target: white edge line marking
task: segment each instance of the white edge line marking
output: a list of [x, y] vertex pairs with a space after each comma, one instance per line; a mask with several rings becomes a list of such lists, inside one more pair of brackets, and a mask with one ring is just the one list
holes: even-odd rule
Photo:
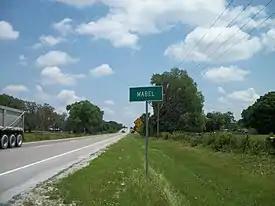
[[113, 140], [119, 137], [117, 136], [114, 137], [106, 140], [104, 140], [100, 141], [93, 144], [89, 145], [73, 150], [48, 158], [32, 163], [18, 168], [14, 169], [1, 173], [0, 172], [0, 177], [8, 174], [16, 172], [20, 170], [25, 169], [29, 167], [34, 166], [38, 164], [40, 164], [54, 159], [67, 155], [81, 150], [94, 146], [101, 143]]

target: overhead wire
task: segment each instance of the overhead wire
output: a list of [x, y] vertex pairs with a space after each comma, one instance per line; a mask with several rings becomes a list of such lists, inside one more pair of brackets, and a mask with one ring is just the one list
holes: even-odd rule
[[179, 67], [186, 59], [190, 57], [190, 56], [194, 50], [202, 41], [210, 30], [212, 28], [213, 28], [218, 21], [228, 9], [232, 4], [233, 4], [234, 0], [231, 0], [227, 6], [225, 8], [218, 16], [215, 20], [210, 26], [209, 28], [200, 39], [194, 46], [191, 50], [180, 63], [175, 67]]
[[[255, 0], [251, 0], [247, 3], [246, 7], [245, 5], [242, 10], [227, 24], [225, 28], [229, 28], [238, 18], [252, 3]], [[223, 30], [221, 31], [220, 32], [208, 45], [207, 43], [206, 47], [200, 52], [203, 53], [207, 50], [207, 49], [211, 47], [214, 42], [223, 34], [224, 30]], [[198, 69], [198, 66], [197, 67]]]
[[[262, 25], [272, 17], [275, 15], [275, 12], [274, 12], [271, 14], [255, 27], [249, 31], [249, 32], [244, 35], [233, 44], [232, 44], [228, 47], [221, 53], [217, 56], [218, 57], [214, 59], [217, 60], [223, 55], [230, 49], [235, 46], [245, 38], [251, 34]], [[207, 64], [202, 70], [206, 69], [210, 64]]]
[[[179, 67], [184, 61], [188, 59], [194, 50], [202, 41], [206, 36], [208, 33], [215, 25], [218, 21], [224, 14], [234, 2], [234, 0], [231, 0], [224, 10], [218, 16], [209, 28], [194, 46], [186, 56], [182, 59], [180, 63], [179, 63], [174, 67]], [[216, 49], [209, 55], [211, 56], [219, 50], [240, 31], [245, 27], [267, 7], [273, 0], [268, 0], [270, 1], [255, 14], [245, 23], [239, 28], [237, 32], [236, 32], [232, 35]], [[273, 16], [275, 15], [275, 12], [270, 15], [263, 21], [260, 23], [249, 32], [245, 34], [242, 38], [238, 39], [234, 44], [227, 48], [221, 53], [219, 55], [216, 59], [218, 59], [227, 51], [244, 39], [244, 38], [252, 33], [269, 19]], [[244, 8], [227, 24], [226, 28], [230, 27], [240, 16], [243, 12], [245, 12], [248, 7], [252, 4], [254, 0], [250, 0]], [[204, 48], [207, 48], [203, 50], [203, 52], [205, 51], [222, 35], [223, 31], [222, 31]], [[196, 68], [198, 68], [203, 63], [199, 63]], [[208, 64], [208, 65], [204, 67], [204, 69], [208, 67], [210, 64]]]
[[[215, 54], [225, 45], [234, 37], [244, 28], [256, 17], [266, 8], [267, 8], [267, 6], [274, 0], [268, 0], [270, 1], [255, 14], [243, 24], [240, 28], [225, 41], [218, 46], [218, 48], [217, 48], [211, 53], [209, 54], [211, 55], [207, 55], [208, 58]], [[256, 28], [260, 26], [260, 23], [258, 26], [253, 29], [248, 33], [252, 33]], [[199, 63], [196, 67], [196, 69], [200, 67], [202, 64], [203, 63]], [[268, 19], [272, 17], [267, 17]]]
[[[194, 46], [191, 50], [185, 57], [176, 67], [182, 66], [181, 65], [187, 58], [189, 58], [192, 53], [197, 46], [199, 46], [199, 45], [206, 36], [211, 29], [215, 26], [218, 21], [230, 7], [233, 4], [234, 0], [231, 0], [227, 6], [225, 8], [217, 17], [214, 22], [213, 22], [209, 28]], [[254, 0], [250, 0], [244, 8], [230, 21], [226, 27], [229, 27], [244, 11], [251, 5]], [[222, 33], [222, 32], [220, 32], [213, 41], [215, 41]], [[211, 42], [210, 43], [211, 45]]]

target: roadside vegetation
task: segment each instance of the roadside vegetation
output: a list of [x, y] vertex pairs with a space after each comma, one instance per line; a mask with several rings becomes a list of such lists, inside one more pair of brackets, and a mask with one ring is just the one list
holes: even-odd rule
[[62, 139], [78, 137], [88, 135], [86, 134], [78, 134], [63, 132], [58, 132], [53, 133], [49, 132], [33, 132], [29, 133], [27, 131], [24, 135], [24, 142], [31, 142], [35, 141], [50, 140]]
[[67, 112], [60, 113], [56, 111], [54, 107], [46, 103], [44, 104], [39, 104], [35, 102], [31, 102], [22, 100], [15, 97], [4, 94], [0, 94], [0, 105], [6, 106], [21, 110], [26, 112], [25, 115], [24, 128], [25, 130], [24, 141], [28, 142], [30, 141], [49, 140], [67, 138], [77, 137], [82, 136], [109, 133], [113, 133], [118, 131], [124, 127], [123, 125], [114, 121], [104, 121], [103, 118], [104, 112], [98, 106], [93, 104], [89, 101], [85, 100], [81, 101], [68, 105], [63, 110]]
[[[164, 98], [162, 102], [152, 102], [151, 105], [153, 108], [153, 114], [149, 114], [149, 132], [151, 136], [155, 136], [157, 132], [157, 118], [159, 113], [159, 132], [182, 132], [197, 133], [210, 132], [229, 131], [234, 133], [265, 134], [273, 135], [271, 134], [275, 132], [275, 92], [271, 91], [260, 97], [241, 112], [241, 119], [236, 120], [234, 115], [231, 111], [223, 112], [215, 111], [204, 113], [204, 97], [202, 92], [198, 88], [196, 83], [188, 74], [186, 70], [181, 70], [177, 68], [172, 68], [171, 70], [166, 72], [153, 74], [150, 83], [153, 85], [162, 85], [164, 89]], [[139, 118], [145, 123], [145, 114], [141, 114]], [[142, 134], [146, 133], [143, 126], [139, 132]], [[136, 124], [133, 128], [136, 129]]]
[[228, 152], [241, 153], [255, 155], [275, 155], [275, 144], [274, 140], [269, 139], [269, 135], [256, 135], [242, 134], [244, 135], [237, 134], [233, 134], [228, 132], [210, 133], [193, 134], [191, 133], [182, 133], [176, 132], [174, 133], [161, 133], [160, 139], [169, 140], [174, 140], [183, 142], [187, 144], [192, 147], [204, 147], [216, 152]]
[[144, 138], [138, 135], [129, 135], [118, 143], [112, 146], [104, 153], [99, 157], [91, 162], [89, 166], [80, 170], [57, 183], [55, 186], [58, 190], [54, 190], [49, 196], [53, 199], [63, 199], [63, 203], [77, 203], [77, 205], [147, 205], [214, 205], [271, 205], [275, 200], [273, 193], [275, 186], [271, 180], [275, 178], [275, 165], [274, 159], [264, 156], [216, 152], [206, 149], [195, 147], [190, 147], [179, 141], [165, 141], [151, 137], [149, 144], [149, 176], [147, 180], [145, 173]]
[[[181, 70], [177, 68], [172, 68], [171, 70], [160, 74], [153, 74], [151, 78], [151, 84], [156, 85], [162, 85], [164, 89], [164, 98], [162, 102], [152, 102], [153, 114], [149, 114], [149, 132], [150, 136], [166, 139], [177, 140], [188, 144], [193, 147], [198, 146], [209, 148], [215, 151], [241, 153], [258, 155], [275, 154], [275, 138], [273, 134], [275, 131], [275, 92], [269, 92], [259, 98], [241, 112], [241, 119], [236, 120], [234, 115], [231, 111], [223, 112], [213, 111], [205, 114], [203, 110], [204, 108], [204, 97], [201, 91], [198, 90], [196, 82], [189, 76], [186, 70]], [[141, 114], [138, 118], [142, 120], [143, 125], [138, 132], [145, 136], [145, 114]], [[159, 127], [157, 127], [159, 113]], [[133, 129], [137, 130], [136, 124]], [[158, 133], [157, 128], [160, 128]]]

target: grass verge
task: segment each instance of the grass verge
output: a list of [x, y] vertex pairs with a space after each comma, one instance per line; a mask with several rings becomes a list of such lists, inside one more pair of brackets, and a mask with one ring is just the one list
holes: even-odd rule
[[31, 133], [25, 133], [24, 136], [24, 142], [31, 142], [38, 141], [49, 140], [62, 139], [78, 137], [88, 135], [84, 134], [72, 134], [64, 132], [57, 133], [43, 132], [33, 132]]
[[228, 205], [272, 205], [275, 200], [274, 192], [275, 186], [273, 181], [275, 177], [275, 161], [268, 157], [264, 157], [214, 152], [205, 149], [188, 147], [176, 141], [168, 141], [151, 139], [149, 147], [149, 178], [145, 178], [144, 165], [144, 139], [136, 135], [129, 135], [118, 143], [110, 147], [109, 150], [96, 159], [87, 167], [78, 171], [57, 183], [58, 192], [50, 195], [51, 198], [62, 198], [66, 204], [74, 202], [77, 205], [118, 205], [122, 206], [137, 205], [169, 205], [174, 206], [197, 205], [209, 205], [213, 206]]

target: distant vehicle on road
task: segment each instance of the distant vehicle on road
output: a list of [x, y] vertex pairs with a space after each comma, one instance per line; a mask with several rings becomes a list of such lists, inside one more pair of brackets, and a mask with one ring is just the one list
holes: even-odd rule
[[24, 114], [25, 112], [20, 110], [0, 105], [0, 149], [12, 148], [17, 147], [21, 147], [22, 143], [23, 143], [24, 129]]
[[125, 130], [122, 130], [122, 133], [125, 133]]

